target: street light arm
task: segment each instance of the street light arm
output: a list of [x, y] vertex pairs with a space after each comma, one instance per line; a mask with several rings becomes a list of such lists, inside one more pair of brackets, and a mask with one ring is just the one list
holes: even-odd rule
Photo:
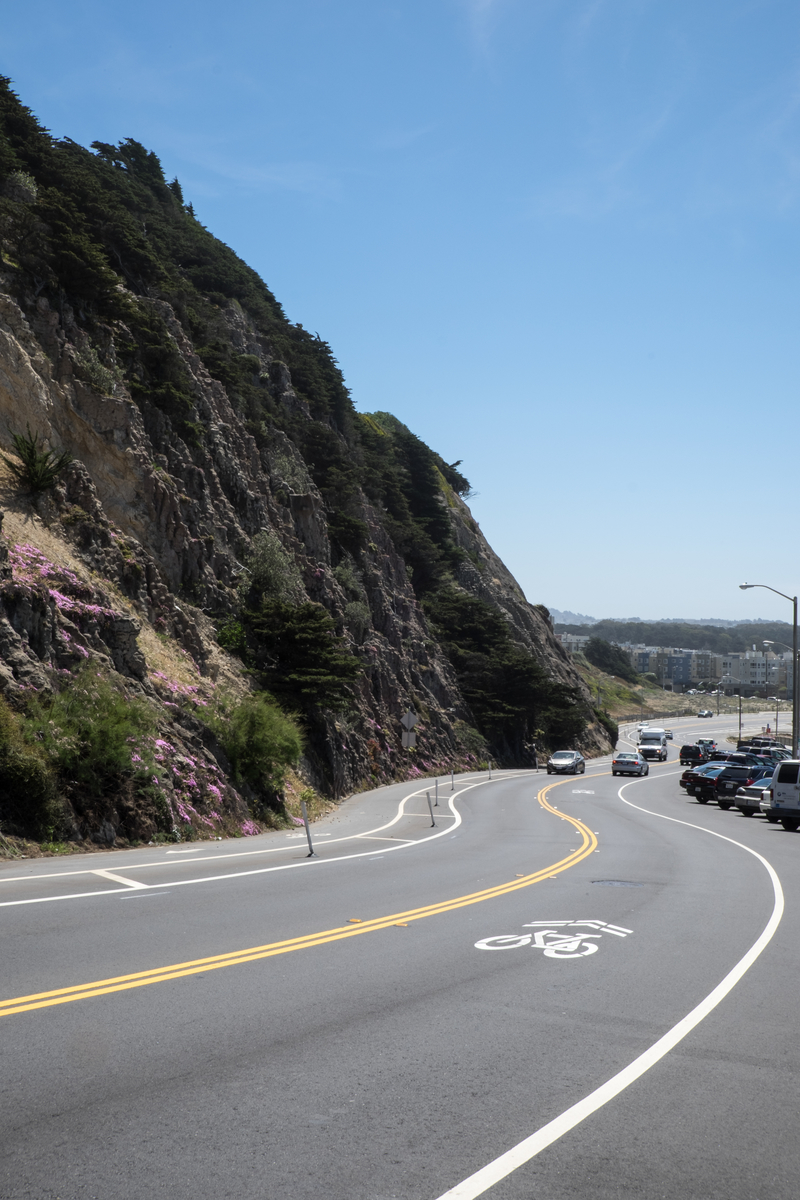
[[768, 585], [745, 583], [740, 585], [739, 584], [740, 590], [745, 590], [758, 587], [773, 591], [773, 593], [778, 595], [786, 599], [791, 602], [796, 602], [797, 598], [782, 593]]

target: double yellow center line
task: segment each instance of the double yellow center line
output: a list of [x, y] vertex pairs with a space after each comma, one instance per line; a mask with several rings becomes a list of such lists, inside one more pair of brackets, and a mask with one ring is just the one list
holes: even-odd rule
[[593, 832], [580, 821], [555, 809], [547, 802], [546, 795], [558, 783], [551, 783], [542, 788], [537, 797], [542, 807], [572, 824], [582, 834], [582, 845], [563, 859], [536, 872], [493, 887], [434, 904], [294, 938], [241, 950], [92, 982], [0, 1001], [0, 1017], [8, 1016], [137, 988], [238, 965], [354, 937], [448, 912], [509, 894], [558, 875], [580, 862], [597, 848], [597, 840]]

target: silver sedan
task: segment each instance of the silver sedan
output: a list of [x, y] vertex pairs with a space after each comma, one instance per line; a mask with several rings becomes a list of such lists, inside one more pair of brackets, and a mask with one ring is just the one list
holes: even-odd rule
[[579, 752], [571, 751], [560, 751], [553, 754], [547, 762], [547, 773], [564, 773], [581, 774], [585, 773], [585, 760]]
[[639, 753], [625, 753], [617, 753], [612, 761], [612, 775], [626, 774], [644, 776], [649, 775], [649, 765], [646, 759]]

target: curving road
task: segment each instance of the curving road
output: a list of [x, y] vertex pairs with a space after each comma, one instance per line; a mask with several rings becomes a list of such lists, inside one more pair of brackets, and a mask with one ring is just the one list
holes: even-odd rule
[[734, 731], [729, 718], [675, 721], [670, 760], [641, 780], [612, 779], [609, 759], [593, 761], [577, 779], [510, 771], [441, 781], [433, 828], [425, 792], [435, 786], [403, 784], [355, 797], [313, 830], [318, 857], [309, 860], [303, 834], [2, 865], [0, 871], [1, 1198], [51, 1200], [238, 1197], [256, 1200], [468, 1200], [665, 1197], [681, 1200], [794, 1200], [800, 1190], [796, 1105], [800, 1063], [794, 1021], [798, 980], [800, 835], [693, 802], [677, 787], [680, 740]]

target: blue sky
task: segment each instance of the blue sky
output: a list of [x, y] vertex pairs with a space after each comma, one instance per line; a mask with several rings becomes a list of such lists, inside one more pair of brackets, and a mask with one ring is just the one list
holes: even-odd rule
[[795, 541], [798, 359], [798, 212], [800, 197], [800, 8], [787, 0], [241, 0], [229, 5], [143, 0], [134, 7], [87, 1], [29, 0], [4, 12], [0, 67], [48, 129], [84, 144], [134, 137], [158, 153], [168, 177], [178, 176], [201, 221], [259, 271], [291, 317], [330, 341], [360, 410], [389, 409], [449, 460], [460, 459], [475, 489], [473, 513], [532, 601], [602, 616], [790, 617], [790, 606], [766, 591], [739, 592], [743, 579], [762, 581], [793, 595], [800, 587]]

